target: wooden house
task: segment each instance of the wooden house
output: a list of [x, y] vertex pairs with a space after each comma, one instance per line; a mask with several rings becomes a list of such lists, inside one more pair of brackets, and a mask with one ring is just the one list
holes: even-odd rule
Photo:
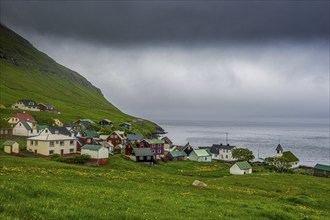
[[170, 149], [172, 147], [173, 143], [167, 136], [159, 138], [164, 141], [164, 149]]
[[281, 157], [286, 158], [288, 162], [289, 162], [291, 166], [290, 168], [295, 168], [299, 167], [299, 159], [290, 151], [283, 151], [283, 149], [281, 145], [279, 143], [278, 145], [275, 150], [276, 150], [276, 154], [275, 157]]
[[113, 122], [111, 120], [107, 119], [103, 119], [99, 121], [99, 125], [102, 126], [108, 126], [112, 127], [113, 126]]
[[145, 137], [141, 134], [127, 134], [127, 139], [129, 143], [134, 143], [142, 141], [144, 138]]
[[182, 146], [176, 146], [179, 151], [184, 152], [189, 156], [190, 154], [194, 149], [190, 144], [189, 141], [186, 145]]
[[246, 161], [238, 161], [240, 162], [236, 162], [230, 169], [230, 173], [233, 174], [241, 175], [244, 174], [251, 174], [252, 172], [252, 166]]
[[55, 111], [55, 107], [53, 105], [46, 103], [40, 103], [39, 102], [38, 107], [40, 110], [41, 111]]
[[0, 137], [11, 137], [13, 134], [13, 128], [0, 128]]
[[63, 135], [59, 134], [50, 134], [46, 135], [41, 135], [33, 137], [27, 138], [27, 150], [31, 152], [34, 152], [37, 156], [38, 154], [46, 156], [50, 156], [54, 154], [58, 154], [62, 156], [73, 154], [77, 152], [76, 149], [76, 143], [77, 139], [76, 138]]
[[57, 134], [59, 134], [67, 136], [73, 136], [71, 132], [68, 131], [65, 127], [49, 126], [45, 128], [40, 132], [40, 135]]
[[189, 156], [189, 160], [200, 162], [211, 162], [212, 159], [211, 154], [208, 150], [202, 149], [193, 149], [190, 154]]
[[316, 164], [313, 169], [313, 174], [314, 176], [327, 177], [329, 178], [330, 176], [330, 167], [329, 165], [317, 164]]
[[40, 111], [38, 107], [37, 103], [32, 100], [20, 99], [22, 100], [19, 100], [14, 104], [12, 106], [13, 109], [19, 109], [33, 111]]
[[109, 153], [108, 149], [101, 145], [93, 145], [85, 144], [81, 149], [81, 154], [83, 154], [90, 155], [92, 160], [97, 162], [97, 164], [102, 165], [103, 165], [108, 163]]
[[98, 134], [96, 130], [86, 130], [82, 132], [82, 137], [98, 137]]
[[145, 148], [150, 148], [154, 155], [155, 159], [159, 159], [164, 156], [164, 142], [163, 140], [155, 139], [145, 139], [141, 141], [140, 146], [140, 147]]
[[123, 122], [125, 123], [121, 123], [120, 126], [121, 127], [125, 128], [129, 130], [131, 130], [131, 124], [129, 123]]
[[35, 121], [34, 117], [27, 113], [23, 112], [24, 113], [17, 113], [13, 116], [8, 119], [8, 123], [10, 124], [14, 124], [13, 125], [18, 123], [20, 121], [26, 120]]
[[235, 161], [236, 159], [232, 157], [232, 150], [236, 148], [236, 146], [234, 146], [227, 144], [226, 145], [220, 144], [213, 144], [210, 150], [210, 151], [212, 155], [212, 159], [216, 160], [227, 161]]
[[150, 148], [133, 148], [132, 153], [133, 154], [129, 157], [133, 160], [137, 162], [149, 163], [153, 163], [154, 157], [154, 155]]
[[168, 152], [168, 154], [166, 154], [166, 156], [167, 160], [176, 161], [182, 161], [187, 159], [187, 154], [184, 152], [177, 151], [173, 150], [173, 151]]
[[111, 143], [115, 146], [120, 145], [126, 145], [127, 137], [125, 133], [126, 132], [120, 131], [113, 131], [108, 138], [107, 141]]
[[63, 127], [64, 125], [65, 124], [58, 119], [54, 118], [52, 118], [53, 122], [52, 126], [53, 125], [54, 126]]
[[16, 136], [29, 137], [36, 136], [40, 134], [41, 130], [39, 130], [39, 128], [38, 124], [34, 121], [26, 120], [21, 120], [23, 121], [19, 121], [13, 128], [13, 135]]
[[15, 142], [17, 141], [10, 140], [5, 141], [3, 144], [2, 144], [4, 148], [4, 152], [9, 154], [14, 153], [19, 153], [19, 143]]

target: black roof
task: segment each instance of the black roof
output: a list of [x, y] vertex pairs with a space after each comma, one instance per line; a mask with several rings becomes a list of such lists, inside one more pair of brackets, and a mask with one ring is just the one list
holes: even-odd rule
[[20, 99], [22, 100], [20, 100], [17, 102], [21, 102], [26, 106], [37, 106], [36, 102], [35, 102], [32, 100]]
[[283, 151], [283, 149], [279, 143], [276, 149], [276, 151]]
[[236, 147], [237, 146], [228, 145], [230, 144], [225, 145], [221, 144], [213, 144], [210, 150], [211, 153], [215, 154], [219, 154], [219, 150], [224, 149], [230, 150]]
[[150, 148], [134, 148], [133, 151], [134, 155], [137, 156], [153, 156], [153, 154]]
[[52, 134], [55, 134], [57, 132], [60, 134], [68, 136], [71, 136], [71, 132], [70, 132], [65, 128], [67, 127], [65, 127], [49, 126], [48, 129]]

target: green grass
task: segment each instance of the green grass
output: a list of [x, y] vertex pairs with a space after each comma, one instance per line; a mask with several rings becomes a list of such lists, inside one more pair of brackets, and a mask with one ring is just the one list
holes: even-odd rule
[[[103, 95], [100, 90], [95, 87], [86, 79], [77, 73], [57, 63], [45, 54], [39, 51], [24, 39], [1, 24], [0, 25], [0, 56], [0, 104], [8, 108], [17, 101], [21, 99], [31, 99], [37, 102], [51, 103], [62, 113], [59, 115], [52, 113], [39, 113], [31, 112], [36, 118], [44, 120], [48, 120], [52, 117], [61, 119], [64, 123], [72, 122], [80, 118], [89, 118], [96, 121], [106, 118], [110, 119], [117, 125], [123, 122], [136, 119], [137, 118], [126, 114], [122, 112], [108, 101]], [[133, 132], [146, 134], [156, 131], [156, 124], [146, 120], [143, 127], [133, 123]], [[16, 112], [8, 109], [0, 109], [1, 118], [7, 118]]]
[[[330, 189], [329, 179], [297, 174], [284, 174], [261, 172], [243, 176], [228, 175], [229, 164], [219, 163], [200, 163], [188, 161], [182, 162], [169, 162], [150, 166], [133, 162], [118, 156], [111, 157], [108, 165], [101, 167], [89, 167], [74, 165], [70, 165], [38, 158], [18, 158], [0, 153], [0, 219], [7, 219], [170, 219], [329, 219]], [[207, 183], [208, 188], [197, 188], [191, 185], [197, 179]]]

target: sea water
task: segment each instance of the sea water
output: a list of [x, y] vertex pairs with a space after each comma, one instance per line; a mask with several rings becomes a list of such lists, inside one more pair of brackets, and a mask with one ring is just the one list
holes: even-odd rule
[[275, 149], [279, 143], [285, 151], [292, 151], [300, 160], [300, 165], [313, 166], [317, 163], [330, 165], [330, 161], [329, 118], [323, 119], [256, 119], [213, 121], [181, 120], [155, 120], [167, 133], [166, 135], [177, 145], [185, 145], [188, 141], [193, 147], [206, 146], [210, 146], [213, 144], [227, 143], [241, 148], [247, 148], [253, 151], [255, 158], [264, 158], [275, 155]]

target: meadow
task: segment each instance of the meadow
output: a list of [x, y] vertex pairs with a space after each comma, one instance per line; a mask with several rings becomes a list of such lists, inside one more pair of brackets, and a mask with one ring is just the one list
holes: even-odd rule
[[[190, 161], [161, 163], [152, 166], [143, 164], [139, 164], [117, 155], [110, 158], [109, 164], [102, 167], [91, 167], [66, 164], [52, 161], [42, 158], [20, 158], [0, 153], [0, 219], [330, 219], [330, 179], [317, 177], [308, 175], [277, 173], [266, 171], [259, 167], [254, 167], [257, 172], [250, 175], [238, 176], [230, 175], [228, 171], [229, 164], [215, 162], [209, 163], [199, 163]], [[197, 179], [208, 184], [208, 188], [200, 188], [192, 186], [192, 182]]]

